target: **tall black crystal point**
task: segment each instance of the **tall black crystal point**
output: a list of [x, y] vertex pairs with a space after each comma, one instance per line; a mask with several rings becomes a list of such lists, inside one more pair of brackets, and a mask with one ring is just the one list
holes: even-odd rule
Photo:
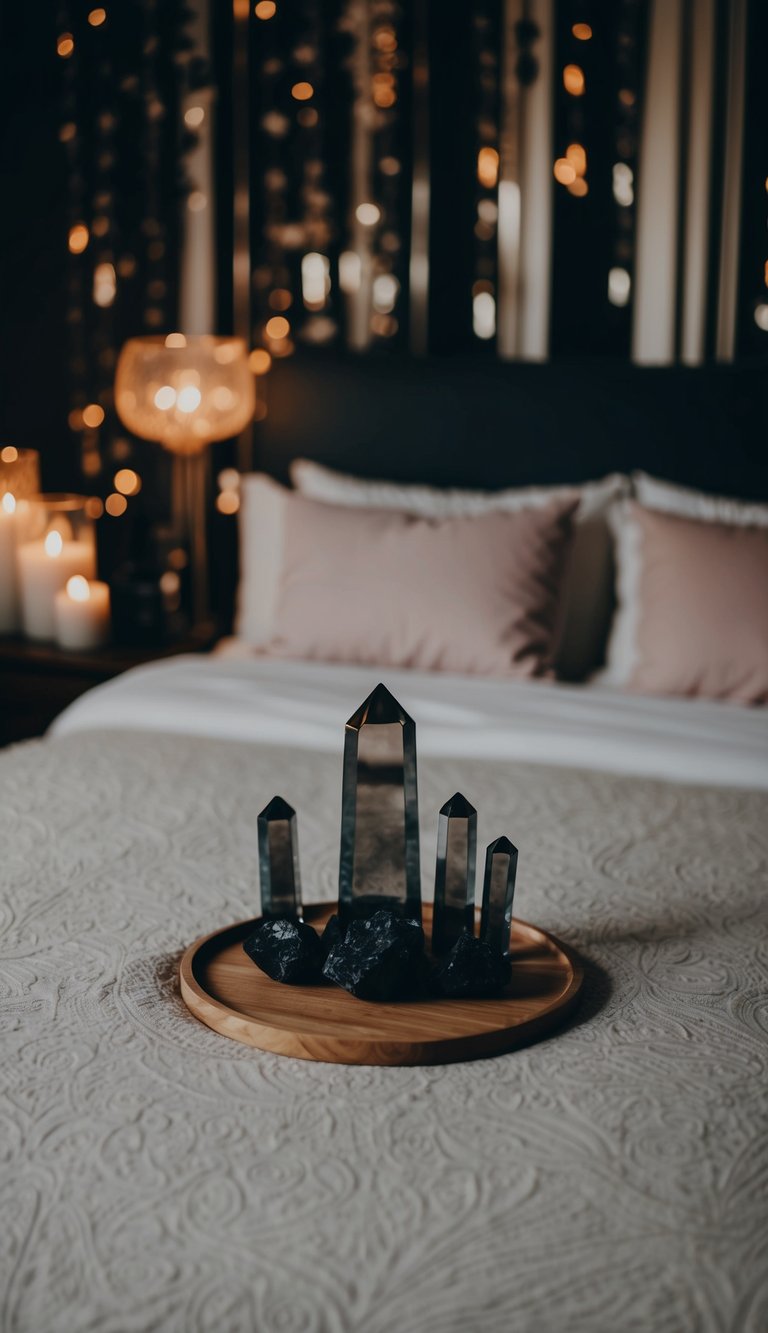
[[509, 958], [467, 932], [463, 932], [455, 942], [449, 954], [440, 963], [433, 973], [433, 986], [438, 994], [446, 998], [486, 998], [499, 994], [510, 979], [511, 971]]
[[463, 931], [474, 932], [474, 911], [477, 823], [477, 812], [461, 793], [457, 793], [443, 805], [439, 813], [432, 935], [432, 954], [439, 955], [451, 948]]
[[302, 909], [296, 814], [293, 808], [280, 796], [275, 796], [257, 817], [262, 916], [266, 919], [299, 919], [302, 915]]
[[344, 750], [339, 888], [339, 913], [343, 924], [383, 908], [420, 922], [421, 901], [415, 725], [386, 687], [380, 683], [346, 724]]
[[481, 919], [480, 938], [496, 952], [504, 954], [509, 953], [513, 902], [518, 856], [518, 851], [506, 837], [500, 837], [488, 846], [486, 853]]
[[418, 921], [405, 919], [388, 910], [379, 910], [370, 917], [351, 921], [343, 938], [332, 947], [323, 968], [323, 976], [363, 1000], [385, 1002], [408, 998], [420, 987], [424, 960], [424, 933]]
[[273, 980], [292, 985], [318, 983], [321, 979], [321, 970], [324, 955], [320, 938], [312, 927], [301, 921], [281, 919], [263, 921], [243, 943], [244, 951], [260, 969]]

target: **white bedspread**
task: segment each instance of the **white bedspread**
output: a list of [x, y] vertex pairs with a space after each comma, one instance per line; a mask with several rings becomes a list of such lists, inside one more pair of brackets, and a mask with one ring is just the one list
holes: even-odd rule
[[[685, 782], [768, 788], [768, 710], [712, 702], [634, 696], [605, 687], [505, 681], [387, 669], [383, 679], [418, 723], [420, 754], [519, 760], [662, 777]], [[345, 721], [378, 681], [378, 672], [365, 668], [229, 656], [176, 658], [135, 670], [86, 694], [63, 714], [53, 729], [59, 734], [100, 727], [160, 730], [338, 752]]]

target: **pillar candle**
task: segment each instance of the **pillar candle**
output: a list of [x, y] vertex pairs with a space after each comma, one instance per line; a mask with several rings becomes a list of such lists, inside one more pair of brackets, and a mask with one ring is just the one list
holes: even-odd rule
[[65, 587], [55, 594], [55, 622], [57, 643], [63, 648], [73, 650], [88, 650], [101, 646], [108, 640], [110, 631], [110, 598], [108, 584], [98, 581], [89, 581], [81, 575], [75, 575], [69, 579]]
[[12, 633], [19, 628], [19, 608], [17, 578], [16, 551], [18, 520], [16, 500], [13, 494], [6, 492], [0, 502], [0, 634]]
[[43, 539], [19, 544], [18, 558], [23, 630], [30, 638], [42, 640], [54, 639], [56, 633], [55, 616], [55, 596], [71, 577], [78, 574], [88, 579], [95, 577], [95, 550], [90, 542], [78, 540], [64, 540], [60, 532], [54, 528]]

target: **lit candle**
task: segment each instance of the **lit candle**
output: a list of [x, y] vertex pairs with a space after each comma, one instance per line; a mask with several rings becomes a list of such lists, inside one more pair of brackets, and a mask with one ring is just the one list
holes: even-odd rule
[[110, 598], [108, 584], [98, 581], [89, 581], [81, 575], [76, 575], [68, 579], [66, 587], [55, 594], [55, 625], [57, 643], [63, 648], [73, 650], [85, 650], [97, 648], [108, 640], [110, 631]]
[[21, 543], [18, 547], [18, 560], [23, 630], [30, 638], [44, 640], [53, 639], [56, 633], [55, 616], [55, 600], [57, 592], [76, 574], [83, 575], [86, 579], [95, 577], [95, 552], [92, 543], [80, 540], [65, 540], [58, 528], [53, 526], [44, 539]]
[[4, 634], [11, 633], [19, 628], [19, 615], [16, 552], [18, 517], [16, 499], [12, 493], [6, 491], [0, 502], [0, 633]]

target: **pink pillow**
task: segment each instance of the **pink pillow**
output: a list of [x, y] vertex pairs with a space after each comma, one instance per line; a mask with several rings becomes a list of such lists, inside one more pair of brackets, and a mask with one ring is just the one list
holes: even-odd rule
[[272, 638], [266, 650], [272, 656], [502, 676], [533, 677], [548, 673], [556, 646], [562, 584], [577, 499], [557, 500], [539, 509], [435, 520], [390, 511], [331, 505], [284, 492], [283, 556]]
[[768, 529], [700, 521], [629, 504], [630, 520], [637, 525], [640, 549], [635, 666], [629, 681], [630, 688], [643, 692], [705, 697], [751, 703], [768, 703]]

